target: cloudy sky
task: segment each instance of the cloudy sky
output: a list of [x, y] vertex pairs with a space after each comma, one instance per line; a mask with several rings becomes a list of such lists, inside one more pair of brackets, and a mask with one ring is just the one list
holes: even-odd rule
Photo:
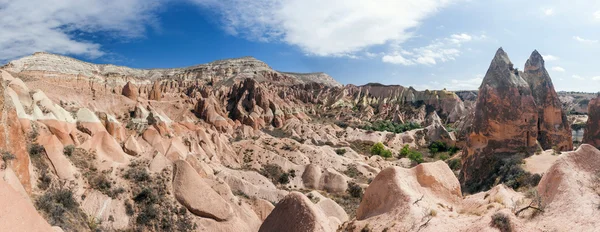
[[516, 67], [522, 68], [530, 53], [536, 48], [545, 58], [546, 65], [557, 90], [600, 92], [600, 64], [595, 54], [600, 54], [600, 2], [595, 0], [573, 0], [568, 2], [556, 0], [371, 0], [84, 0], [0, 0], [0, 64], [39, 51], [44, 51], [68, 55], [87, 61], [98, 63], [111, 63], [139, 68], [182, 67], [231, 57], [252, 56], [264, 61], [277, 70], [299, 72], [326, 72], [344, 84], [362, 84], [374, 82], [412, 86], [418, 89], [477, 89], [496, 50], [503, 47]]

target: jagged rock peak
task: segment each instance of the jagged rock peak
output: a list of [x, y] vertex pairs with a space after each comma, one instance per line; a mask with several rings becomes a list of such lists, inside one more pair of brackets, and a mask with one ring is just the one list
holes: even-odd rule
[[545, 62], [542, 55], [536, 50], [534, 50], [527, 61], [525, 65], [525, 71], [533, 70], [537, 70], [541, 68], [545, 68]]
[[483, 80], [482, 86], [487, 85], [498, 87], [506, 87], [513, 86], [528, 87], [527, 83], [520, 75], [517, 69], [514, 68], [512, 63], [509, 58], [507, 53], [506, 53], [501, 46], [497, 51]]

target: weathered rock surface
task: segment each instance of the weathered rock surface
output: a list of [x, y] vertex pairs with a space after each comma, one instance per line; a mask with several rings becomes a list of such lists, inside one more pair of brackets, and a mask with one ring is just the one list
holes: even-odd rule
[[527, 153], [532, 154], [536, 149], [537, 143], [538, 109], [531, 91], [527, 83], [513, 66], [507, 54], [500, 48], [493, 59], [480, 88], [475, 110], [475, 115], [467, 143], [467, 155], [463, 157], [463, 168], [460, 175], [461, 182], [465, 191], [474, 192], [490, 187], [493, 182], [493, 176], [502, 159], [514, 156], [518, 153]]
[[136, 85], [130, 82], [126, 82], [128, 83], [123, 87], [122, 91], [122, 95], [132, 100], [136, 101], [138, 96], [138, 89]]
[[525, 65], [525, 69], [523, 75], [525, 80], [528, 82], [538, 109], [538, 134], [537, 139], [544, 150], [555, 148], [562, 151], [569, 151], [573, 149], [571, 129], [559, 98], [555, 90], [551, 79], [545, 67], [545, 63], [541, 54], [536, 50], [531, 55]]
[[592, 146], [587, 144], [583, 144], [575, 151], [566, 153], [560, 156], [558, 159], [542, 178], [537, 188], [537, 190], [541, 197], [544, 208], [543, 219], [540, 220], [540, 227], [544, 227], [550, 230], [561, 231], [594, 231], [598, 226], [598, 222], [596, 218], [600, 217], [600, 213], [597, 202], [600, 202], [600, 151]]
[[42, 232], [53, 231], [49, 223], [40, 216], [33, 205], [5, 182], [0, 179], [0, 205], [3, 205], [0, 208], [0, 231], [23, 231]]
[[[30, 171], [30, 158], [26, 148], [26, 136], [19, 120], [15, 106], [5, 92], [5, 88], [6, 82], [0, 80], [0, 149], [1, 149], [15, 156], [15, 159], [11, 161], [11, 166], [23, 186], [27, 192], [31, 192]], [[3, 77], [14, 78], [4, 71], [0, 71]]]
[[159, 81], [155, 81], [149, 93], [148, 98], [150, 100], [159, 101], [162, 99], [162, 95], [161, 82]]
[[327, 216], [304, 195], [298, 192], [292, 192], [282, 200], [281, 200], [265, 220], [261, 226], [259, 231], [262, 232], [280, 231], [295, 232], [306, 232], [311, 231], [316, 232], [335, 231], [335, 228], [331, 225]]
[[232, 217], [233, 213], [231, 206], [208, 185], [204, 182], [198, 174], [186, 161], [179, 160], [174, 162], [175, 168], [173, 183], [174, 194], [177, 200], [194, 214], [201, 217], [210, 218], [219, 221], [224, 221]]
[[589, 101], [588, 108], [588, 119], [586, 123], [585, 129], [582, 142], [583, 143], [589, 144], [597, 148], [600, 148], [600, 98], [597, 97]]

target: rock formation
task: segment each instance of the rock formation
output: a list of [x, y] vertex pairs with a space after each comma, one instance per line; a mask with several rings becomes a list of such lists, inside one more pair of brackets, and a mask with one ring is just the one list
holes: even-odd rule
[[160, 101], [162, 97], [162, 92], [161, 85], [160, 81], [155, 81], [149, 93], [148, 98], [149, 100]]
[[122, 95], [126, 96], [126, 97], [136, 101], [138, 96], [138, 88], [133, 83], [129, 82], [127, 82], [127, 84], [123, 87], [122, 91]]
[[316, 206], [304, 195], [298, 192], [292, 192], [277, 204], [277, 205], [261, 226], [259, 231], [262, 232], [278, 231], [299, 232], [311, 231], [314, 232], [322, 232], [335, 231], [335, 227], [330, 223], [329, 219], [322, 210]]
[[501, 164], [501, 160], [515, 156], [519, 153], [526, 153], [533, 154], [537, 146], [537, 126], [538, 117], [537, 106], [530, 87], [518, 71], [513, 66], [506, 53], [500, 48], [495, 55], [480, 87], [473, 122], [467, 143], [467, 155], [463, 157], [464, 163], [460, 177], [464, 190], [473, 192], [488, 188], [494, 181], [494, 174]]
[[[569, 228], [585, 231], [598, 227], [595, 203], [600, 201], [593, 191], [599, 150], [583, 144], [578, 151], [552, 157], [550, 149], [527, 161], [526, 169], [544, 176], [538, 189], [547, 207], [545, 212], [529, 220], [537, 212], [529, 207], [516, 216], [516, 210], [528, 206], [534, 199], [501, 184], [485, 191], [463, 197], [461, 184], [455, 176], [460, 158], [465, 157], [460, 179], [482, 189], [495, 183], [493, 173], [501, 161], [537, 149], [536, 139], [559, 144], [566, 137], [552, 86], [538, 53], [531, 56], [524, 74], [515, 70], [504, 52], [499, 49], [479, 92], [454, 93], [446, 90], [418, 90], [397, 85], [389, 86], [374, 83], [361, 86], [341, 85], [324, 73], [297, 74], [275, 71], [265, 63], [249, 57], [223, 60], [179, 69], [141, 69], [85, 63], [68, 57], [42, 53], [12, 61], [0, 68], [2, 83], [0, 90], [0, 186], [0, 209], [0, 230], [57, 230], [82, 230], [204, 231], [493, 231], [492, 218], [504, 218], [513, 231], [562, 230]], [[417, 123], [421, 127], [399, 133], [360, 129], [378, 120], [393, 121], [394, 130], [403, 130], [401, 123]], [[444, 142], [448, 147], [466, 142], [468, 148], [456, 153], [427, 151], [432, 142]], [[370, 154], [371, 145], [381, 142], [392, 154], [391, 158]], [[426, 163], [418, 164], [400, 153], [407, 146], [413, 156], [422, 152]], [[65, 199], [70, 209], [57, 208]], [[445, 154], [451, 156], [447, 162], [440, 161]], [[556, 223], [561, 217], [568, 218], [567, 222]], [[561, 125], [553, 132], [550, 125]], [[589, 137], [596, 137], [591, 126]], [[32, 212], [36, 205], [40, 216]], [[25, 225], [18, 218], [32, 222]]]
[[600, 98], [597, 97], [589, 101], [588, 108], [588, 119], [586, 123], [584, 134], [582, 142], [593, 146], [600, 149]]
[[568, 120], [558, 96], [554, 89], [551, 79], [545, 67], [545, 63], [542, 56], [535, 50], [525, 64], [525, 69], [523, 75], [524, 79], [528, 82], [538, 109], [538, 124], [537, 128], [538, 134], [537, 139], [544, 150], [550, 149], [554, 148], [561, 151], [569, 151], [573, 149], [571, 129]]

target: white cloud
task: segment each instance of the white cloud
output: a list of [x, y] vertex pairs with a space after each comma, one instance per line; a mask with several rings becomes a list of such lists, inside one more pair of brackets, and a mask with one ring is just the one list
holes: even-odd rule
[[555, 61], [559, 59], [560, 58], [552, 55], [543, 55], [543, 59], [546, 61]]
[[573, 80], [574, 79], [580, 80], [584, 80], [586, 79], [578, 75], [572, 75]]
[[416, 63], [412, 61], [405, 58], [400, 54], [398, 53], [397, 53], [390, 55], [386, 55], [382, 57], [382, 61], [388, 63], [406, 65], [406, 66], [410, 65], [414, 65]]
[[555, 14], [553, 13], [555, 13], [553, 8], [545, 8], [547, 9], [543, 9], [543, 12], [545, 16], [551, 16]]
[[106, 36], [122, 38], [131, 38], [143, 35], [148, 25], [154, 23], [153, 13], [159, 3], [154, 1], [136, 0], [67, 0], [57, 1], [35, 0], [20, 1], [8, 0], [0, 0], [0, 62], [41, 51], [53, 52], [62, 54], [81, 55], [92, 57], [102, 56], [104, 52], [99, 44], [79, 39], [80, 35], [85, 35], [102, 31]]
[[594, 13], [593, 15], [595, 19], [600, 19], [600, 10], [595, 12]]
[[423, 65], [434, 65], [440, 62], [445, 62], [456, 59], [461, 53], [460, 48], [463, 43], [487, 38], [485, 35], [475, 36], [463, 33], [461, 34], [454, 34], [446, 38], [433, 40], [428, 46], [413, 48], [410, 52], [403, 49], [398, 45], [392, 46], [392, 51], [388, 54], [382, 57], [382, 61], [388, 63], [406, 65], [422, 64]]
[[586, 43], [597, 43], [598, 41], [599, 40], [595, 40], [585, 39], [584, 38], [577, 36], [575, 36], [572, 38], [579, 42]]
[[451, 36], [450, 40], [454, 43], [460, 43], [467, 42], [472, 40], [472, 36], [471, 36], [467, 34], [464, 33], [460, 34], [455, 34], [451, 35]]
[[600, 76], [593, 76], [595, 77], [590, 78], [595, 81], [599, 81], [600, 80]]
[[282, 41], [289, 44], [298, 46], [310, 54], [321, 56], [338, 56], [357, 52], [374, 45], [382, 45], [392, 42], [402, 42], [412, 36], [409, 30], [415, 28], [426, 18], [451, 3], [460, 0], [404, 0], [400, 1], [380, 0], [364, 1], [360, 0], [207, 0], [191, 0], [203, 7], [217, 12], [227, 31], [231, 34], [259, 41]]
[[555, 66], [550, 69], [557, 72], [563, 72], [567, 71], [563, 68], [559, 66]]

